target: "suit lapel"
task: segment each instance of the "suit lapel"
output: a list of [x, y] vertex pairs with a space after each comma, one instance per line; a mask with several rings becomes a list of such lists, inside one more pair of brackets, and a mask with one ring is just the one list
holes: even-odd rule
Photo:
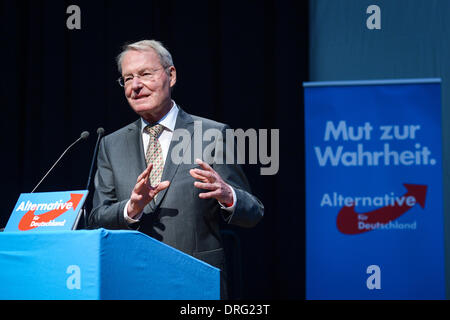
[[138, 175], [144, 171], [146, 167], [145, 158], [145, 154], [143, 148], [142, 135], [140, 129], [140, 119], [131, 124], [128, 129], [129, 133], [127, 136], [127, 144], [129, 157], [130, 161], [134, 162], [133, 167], [137, 169]]
[[[141, 120], [139, 119], [128, 127], [127, 142], [127, 149], [129, 157], [128, 158], [130, 162], [130, 168], [134, 168], [135, 171], [134, 174], [137, 178], [146, 168], [145, 153], [144, 154], [143, 146], [141, 130]], [[131, 180], [130, 189], [130, 193], [135, 186], [137, 180]], [[152, 210], [154, 206], [153, 200], [149, 205]]]
[[[172, 151], [175, 144], [179, 143], [179, 141], [173, 141], [173, 137], [168, 150], [168, 151], [162, 176], [161, 181], [166, 181], [164, 180], [172, 181], [173, 178], [180, 164], [173, 163], [171, 156]], [[190, 134], [191, 139], [189, 141], [189, 145], [192, 140], [192, 136], [194, 129], [192, 116], [185, 112], [179, 107], [177, 118], [174, 131], [178, 129], [183, 129], [187, 130]], [[166, 193], [172, 186], [172, 183], [169, 187], [159, 193], [156, 198], [155, 206], [156, 208], [160, 206], [161, 202], [164, 197]], [[186, 152], [186, 149], [183, 151]]]

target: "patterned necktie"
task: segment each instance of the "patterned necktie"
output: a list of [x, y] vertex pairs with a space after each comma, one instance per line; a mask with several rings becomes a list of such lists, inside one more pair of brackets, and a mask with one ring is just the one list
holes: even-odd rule
[[164, 162], [161, 145], [158, 139], [159, 136], [164, 129], [165, 128], [161, 124], [157, 124], [152, 126], [148, 124], [145, 128], [145, 132], [149, 133], [150, 138], [146, 153], [146, 157], [147, 167], [150, 163], [154, 164], [150, 173], [150, 180], [151, 186], [155, 187], [161, 180], [163, 170], [164, 166]]

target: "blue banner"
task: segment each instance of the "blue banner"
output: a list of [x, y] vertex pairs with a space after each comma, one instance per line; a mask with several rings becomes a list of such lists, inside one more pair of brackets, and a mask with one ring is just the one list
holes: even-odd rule
[[316, 83], [305, 83], [306, 210], [306, 299], [445, 299], [441, 137], [441, 92], [439, 79], [416, 80]]

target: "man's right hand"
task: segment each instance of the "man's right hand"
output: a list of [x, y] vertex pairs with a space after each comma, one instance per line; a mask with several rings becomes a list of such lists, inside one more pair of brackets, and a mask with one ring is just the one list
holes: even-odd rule
[[163, 181], [154, 187], [150, 185], [149, 180], [150, 173], [152, 169], [152, 164], [149, 164], [147, 168], [141, 173], [137, 179], [137, 183], [133, 189], [130, 197], [130, 201], [127, 208], [127, 213], [130, 218], [133, 218], [143, 211], [144, 207], [154, 198], [156, 194], [165, 189], [170, 185], [170, 181]]

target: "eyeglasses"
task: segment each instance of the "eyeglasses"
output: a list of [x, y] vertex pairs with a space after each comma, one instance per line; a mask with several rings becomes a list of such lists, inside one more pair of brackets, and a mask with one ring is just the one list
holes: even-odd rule
[[138, 74], [134, 75], [133, 74], [127, 75], [123, 77], [118, 77], [117, 81], [121, 87], [124, 87], [130, 85], [133, 81], [134, 77], [138, 78], [142, 81], [147, 82], [155, 80], [157, 75], [160, 70], [165, 70], [169, 68], [169, 67], [165, 68], [159, 68], [157, 69], [140, 71]]

